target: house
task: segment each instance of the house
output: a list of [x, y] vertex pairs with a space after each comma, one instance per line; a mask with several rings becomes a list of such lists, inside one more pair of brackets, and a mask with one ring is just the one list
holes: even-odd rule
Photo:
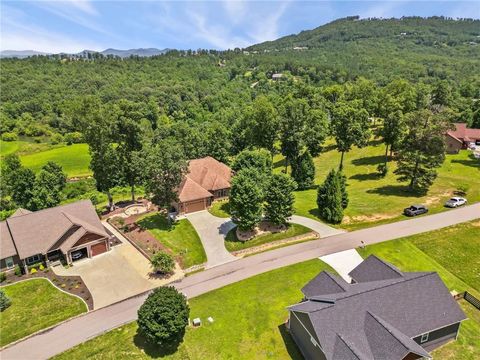
[[289, 307], [289, 317], [288, 324], [291, 335], [306, 359], [337, 359], [348, 360], [387, 359], [391, 360], [431, 358], [428, 352], [457, 337], [461, 321], [466, 317], [436, 272], [404, 272], [374, 256], [370, 256], [349, 273], [353, 283], [348, 283], [341, 278], [326, 271], [321, 272], [301, 289], [305, 297], [302, 302]]
[[33, 212], [23, 209], [19, 209], [10, 217], [0, 223], [1, 236], [0, 241], [0, 265], [1, 271], [8, 271], [13, 269], [18, 265], [27, 272], [28, 266], [42, 261], [48, 266], [51, 262], [60, 261], [70, 264], [76, 260], [72, 258], [72, 253], [76, 252], [75, 258], [93, 257], [110, 250], [109, 235], [105, 230], [90, 200], [84, 200], [73, 203]]
[[480, 144], [480, 129], [473, 129], [467, 128], [467, 124], [463, 123], [454, 123], [455, 129], [447, 132], [446, 137], [446, 144], [448, 153], [458, 153], [462, 149], [466, 149], [471, 142]]
[[272, 75], [272, 80], [277, 81], [282, 79], [283, 75], [282, 73], [275, 73], [273, 74]]
[[207, 157], [199, 159], [191, 160], [189, 163], [188, 172], [181, 184], [178, 191], [178, 202], [173, 204], [174, 210], [179, 214], [190, 213], [207, 209], [211, 204], [214, 199], [219, 199], [228, 197], [231, 185], [232, 170], [226, 165], [211, 157]]

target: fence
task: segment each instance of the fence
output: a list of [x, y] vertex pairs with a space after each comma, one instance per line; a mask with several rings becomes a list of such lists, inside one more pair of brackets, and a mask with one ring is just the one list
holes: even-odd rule
[[466, 291], [465, 292], [463, 298], [467, 301], [479, 310], [480, 310], [480, 300], [478, 299], [474, 296]]

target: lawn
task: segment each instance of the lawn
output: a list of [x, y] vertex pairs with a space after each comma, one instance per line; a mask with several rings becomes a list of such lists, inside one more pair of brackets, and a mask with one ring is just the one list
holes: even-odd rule
[[74, 316], [87, 311], [87, 308], [84, 302], [77, 298], [60, 291], [48, 281], [44, 279], [34, 279], [3, 287], [2, 288], [5, 292], [12, 302], [11, 306], [4, 311], [0, 313], [1, 334], [0, 341], [0, 347], [40, 330], [53, 325]]
[[13, 142], [0, 141], [0, 155], [3, 156], [16, 152], [19, 148], [21, 143], [21, 141], [11, 141]]
[[69, 177], [79, 177], [91, 175], [91, 170], [89, 169], [90, 157], [87, 144], [75, 144], [68, 146], [64, 146], [48, 150], [26, 155], [20, 157], [23, 165], [37, 172], [44, 165], [49, 161], [53, 161], [60, 165]]
[[230, 211], [229, 204], [228, 200], [219, 200], [214, 202], [211, 206], [208, 211], [213, 215], [217, 217], [224, 218], [229, 218], [230, 216]]
[[[348, 207], [345, 211], [345, 217], [340, 227], [351, 230], [376, 224], [394, 221], [404, 217], [401, 215], [402, 209], [413, 203], [422, 203], [428, 206], [431, 213], [445, 210], [443, 204], [461, 184], [468, 187], [467, 199], [472, 203], [480, 200], [480, 187], [478, 183], [480, 172], [480, 161], [473, 158], [470, 151], [465, 150], [453, 155], [447, 155], [445, 163], [438, 171], [438, 177], [426, 195], [411, 194], [407, 191], [404, 183], [399, 183], [393, 173], [395, 162], [389, 162], [389, 172], [385, 178], [378, 178], [376, 168], [383, 161], [385, 146], [377, 141], [371, 141], [369, 146], [361, 149], [355, 148], [345, 155], [344, 166], [344, 172], [347, 177], [348, 190], [350, 202]], [[329, 145], [324, 153], [314, 159], [316, 170], [315, 184], [321, 184], [330, 170], [339, 166], [340, 154]], [[318, 219], [318, 215], [316, 203], [316, 189], [296, 192], [296, 200], [295, 204], [296, 214]], [[274, 160], [275, 171], [282, 171], [284, 167], [284, 162], [281, 155], [277, 155]]]
[[250, 240], [243, 242], [238, 240], [236, 233], [236, 228], [230, 230], [225, 238], [225, 246], [228, 251], [236, 251], [241, 250], [252, 247], [285, 239], [301, 235], [312, 232], [312, 230], [304, 226], [297, 224], [290, 224], [287, 230], [283, 232], [275, 233], [270, 233], [264, 234], [257, 236]]
[[[184, 341], [175, 353], [166, 355], [166, 359], [302, 359], [297, 348], [286, 331], [284, 324], [289, 315], [286, 307], [299, 301], [303, 297], [299, 289], [319, 272], [330, 268], [322, 262], [316, 259], [268, 272], [236, 283], [189, 300], [191, 310], [190, 318], [200, 317], [204, 324], [199, 328], [187, 330]], [[121, 359], [125, 358], [145, 359], [156, 358], [165, 355], [159, 347], [146, 347], [142, 336], [137, 334], [137, 323], [132, 323], [107, 333], [76, 347], [69, 351], [60, 355], [56, 359]], [[205, 319], [210, 316], [215, 319], [211, 325]]]
[[183, 219], [171, 224], [162, 214], [148, 215], [136, 222], [143, 228], [146, 229], [163, 245], [171, 250], [174, 255], [179, 261], [183, 268], [187, 268], [197, 264], [201, 264], [207, 261], [206, 255], [199, 237], [195, 230], [188, 219]]

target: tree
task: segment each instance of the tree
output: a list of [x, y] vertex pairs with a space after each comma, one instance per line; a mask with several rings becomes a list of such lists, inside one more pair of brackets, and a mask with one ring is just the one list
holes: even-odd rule
[[273, 174], [270, 178], [268, 189], [265, 195], [265, 217], [274, 224], [279, 225], [286, 224], [288, 219], [292, 216], [293, 212], [294, 196], [293, 191], [296, 186], [295, 182], [286, 174], [278, 173], [280, 174]]
[[258, 172], [254, 169], [242, 169], [232, 178], [230, 197], [230, 212], [232, 216], [232, 220], [237, 224], [240, 230], [251, 230], [260, 222], [262, 213], [263, 191], [262, 186], [259, 182]]
[[5, 293], [3, 289], [0, 289], [0, 311], [2, 312], [6, 309], [11, 305], [11, 300]]
[[169, 208], [174, 201], [177, 201], [177, 190], [187, 171], [188, 165], [181, 147], [177, 143], [170, 139], [166, 139], [151, 145], [144, 150], [144, 172], [145, 176], [144, 178], [145, 192], [150, 196], [153, 203], [162, 208]]
[[341, 173], [334, 170], [331, 170], [324, 182], [318, 189], [317, 198], [317, 203], [320, 215], [325, 220], [332, 223], [340, 223], [343, 218], [343, 199], [341, 179]]
[[61, 166], [55, 162], [49, 161], [42, 167], [41, 171], [49, 174], [49, 186], [58, 188], [60, 191], [64, 189], [66, 185], [67, 175], [63, 170]]
[[120, 166], [120, 161], [114, 144], [110, 143], [94, 148], [90, 148], [91, 161], [90, 162], [90, 169], [92, 170], [96, 185], [97, 190], [106, 194], [108, 199], [108, 209], [113, 211], [113, 197], [111, 191], [112, 188], [120, 184], [120, 178], [119, 174]]
[[172, 273], [173, 270], [175, 266], [175, 262], [171, 255], [168, 254], [164, 252], [158, 252], [153, 255], [153, 256], [151, 260], [151, 266], [153, 267], [154, 271], [166, 274]]
[[450, 86], [447, 81], [443, 80], [441, 80], [436, 83], [433, 89], [432, 94], [432, 104], [438, 105], [449, 106], [451, 103], [451, 96], [452, 98]]
[[291, 174], [297, 185], [299, 190], [303, 190], [308, 188], [312, 186], [314, 182], [315, 176], [315, 167], [313, 159], [308, 150], [307, 150], [294, 162], [292, 163], [291, 168], [292, 169]]
[[15, 181], [11, 182], [12, 199], [17, 205], [17, 206], [28, 209], [31, 209], [32, 205], [31, 201], [34, 194], [35, 180], [35, 173], [30, 169], [22, 167], [15, 172]]
[[347, 103], [338, 103], [334, 110], [332, 121], [333, 131], [333, 135], [335, 139], [337, 148], [341, 153], [341, 159], [339, 168], [343, 169], [343, 161], [345, 152], [349, 152], [354, 145], [360, 148], [366, 146], [370, 137], [368, 112], [365, 109], [356, 107], [354, 102]]
[[259, 149], [257, 150], [244, 150], [237, 155], [232, 165], [232, 169], [237, 172], [243, 169], [252, 168], [257, 170], [261, 173], [266, 174], [270, 174], [272, 170], [272, 163], [271, 154], [268, 150], [264, 149]]
[[436, 168], [441, 166], [445, 158], [445, 133], [451, 126], [442, 114], [434, 114], [429, 110], [420, 110], [406, 115], [407, 132], [398, 150], [398, 165], [395, 174], [399, 175], [398, 181], [410, 181], [408, 186], [411, 191], [417, 191], [426, 192], [437, 176]]
[[403, 119], [402, 111], [398, 110], [394, 112], [389, 114], [384, 120], [383, 126], [380, 131], [380, 135], [382, 136], [384, 141], [386, 145], [385, 150], [385, 169], [387, 168], [388, 158], [388, 151], [393, 149], [399, 145], [401, 141], [405, 131], [405, 123]]
[[14, 205], [11, 200], [10, 197], [13, 191], [13, 185], [15, 184], [16, 174], [22, 167], [19, 157], [15, 154], [9, 154], [2, 158], [1, 164], [0, 189], [1, 202], [0, 203], [2, 210], [7, 209], [14, 208]]
[[188, 321], [190, 310], [185, 296], [177, 291], [174, 287], [164, 286], [155, 289], [147, 298], [138, 311], [138, 321], [139, 328], [149, 342], [159, 345], [176, 348], [183, 338]]

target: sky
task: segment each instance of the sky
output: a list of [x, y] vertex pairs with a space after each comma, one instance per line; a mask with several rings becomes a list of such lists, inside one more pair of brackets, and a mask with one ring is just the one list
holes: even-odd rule
[[143, 1], [71, 0], [67, 1], [21, 0], [10, 1], [0, 0], [0, 50], [32, 50], [55, 53], [60, 52], [74, 53], [85, 49], [101, 51], [107, 48], [125, 49], [146, 47], [186, 49], [223, 49], [246, 46], [317, 27], [340, 17], [358, 15], [363, 18], [370, 17], [432, 16], [441, 15], [456, 18], [480, 18], [480, 0], [470, 1], [323, 1], [298, 1], [294, 0], [262, 1]]

